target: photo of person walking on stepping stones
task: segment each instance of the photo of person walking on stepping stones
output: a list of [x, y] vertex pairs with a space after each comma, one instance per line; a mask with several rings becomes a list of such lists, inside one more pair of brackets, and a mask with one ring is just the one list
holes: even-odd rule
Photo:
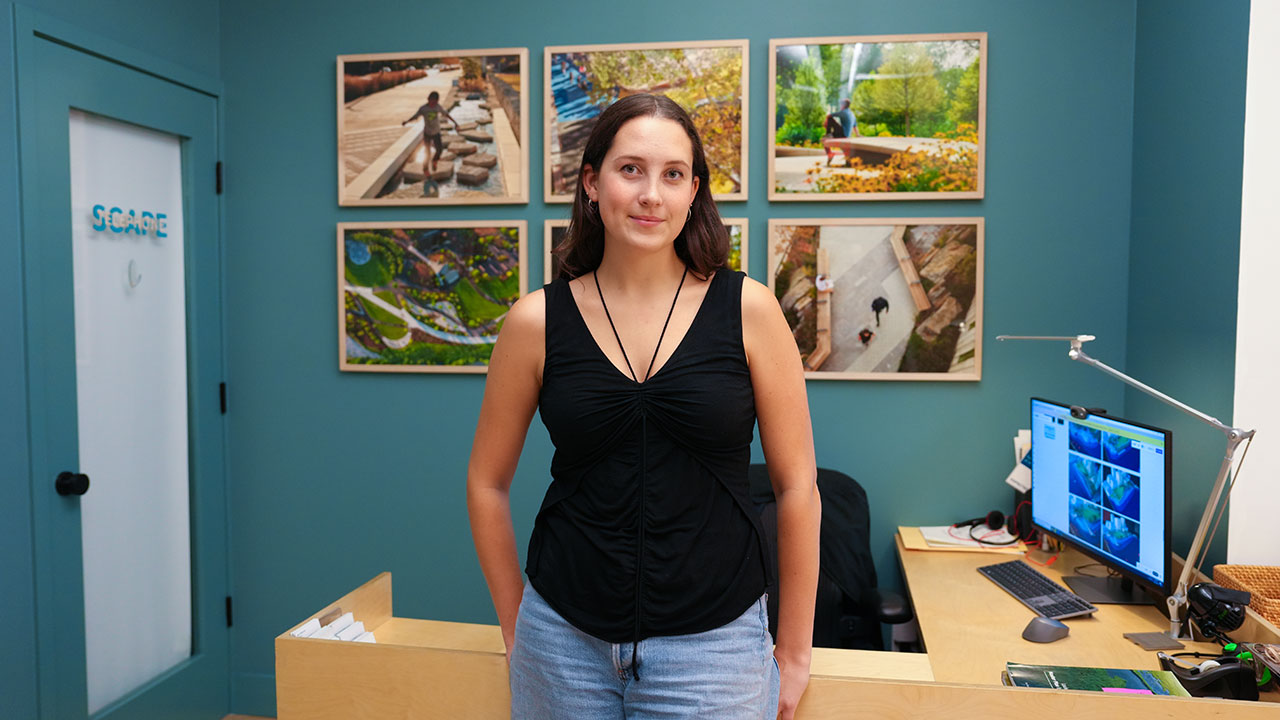
[[528, 148], [521, 138], [528, 138], [528, 51], [524, 47], [477, 51], [429, 51], [406, 54], [381, 53], [338, 56], [338, 204], [345, 206], [443, 205], [522, 203], [528, 202]]
[[[406, 125], [419, 117], [423, 117], [423, 141], [430, 154], [430, 171], [435, 173], [438, 160], [443, 151], [443, 146], [440, 122], [441, 114], [449, 120], [457, 131], [458, 123], [439, 103], [439, 92], [433, 91], [428, 95], [427, 103], [423, 105], [409, 118], [400, 124]], [[434, 146], [434, 153], [430, 150]]]

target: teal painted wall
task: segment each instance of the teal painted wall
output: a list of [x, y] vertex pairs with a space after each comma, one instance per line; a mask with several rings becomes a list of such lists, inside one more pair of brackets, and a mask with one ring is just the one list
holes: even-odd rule
[[[766, 221], [769, 217], [981, 215], [987, 219], [984, 378], [981, 383], [809, 382], [819, 464], [847, 471], [866, 485], [874, 511], [875, 556], [885, 585], [900, 585], [890, 535], [897, 524], [941, 523], [1012, 504], [1002, 480], [1011, 465], [1010, 436], [1025, 424], [1030, 394], [1120, 410], [1125, 396], [1119, 384], [1065, 359], [1065, 347], [995, 344], [996, 333], [1097, 333], [1096, 354], [1123, 366], [1126, 352], [1135, 13], [1130, 2], [1017, 3], [1000, 0], [883, 3], [817, 0], [777, 12], [777, 3], [689, 3], [666, 0], [617, 6], [573, 1], [555, 6], [501, 1], [481, 8], [452, 4], [391, 3], [368, 6], [336, 1], [263, 3], [224, 0], [221, 74], [225, 84], [232, 557], [237, 619], [233, 634], [233, 711], [270, 714], [273, 709], [273, 636], [382, 570], [394, 572], [397, 615], [493, 623], [494, 615], [472, 547], [463, 503], [466, 465], [484, 377], [340, 373], [336, 365], [335, 223], [341, 221], [520, 218], [530, 222], [531, 278], [541, 277], [542, 220], [566, 215], [565, 207], [542, 204], [542, 48], [547, 45], [746, 37], [751, 40], [751, 201], [723, 204], [725, 215], [750, 217], [751, 275], [764, 280]], [[979, 202], [771, 204], [766, 200], [767, 52], [769, 37], [967, 31], [989, 32], [987, 199]], [[337, 54], [512, 46], [531, 48], [532, 202], [527, 206], [436, 208], [340, 208], [336, 207], [334, 59]], [[546, 484], [551, 447], [536, 419], [513, 488], [513, 515], [522, 552]], [[1065, 295], [1083, 281], [1093, 291], [1068, 301]]]
[[[1135, 62], [1134, 175], [1129, 286], [1129, 372], [1135, 377], [1228, 424], [1232, 423], [1249, 4], [1248, 0], [1138, 0]], [[1127, 390], [1125, 404], [1130, 416], [1173, 429], [1175, 449], [1174, 520], [1175, 550], [1185, 557], [1223, 456], [1226, 441], [1220, 432], [1135, 390]], [[1226, 523], [1224, 519], [1203, 568], [1225, 561]], [[1244, 482], [1266, 480], [1244, 471]]]
[[10, 4], [0, 5], [0, 94], [0, 162], [0, 306], [8, 310], [0, 315], [0, 337], [5, 338], [0, 358], [0, 492], [6, 501], [0, 503], [0, 579], [5, 589], [0, 594], [0, 617], [12, 618], [13, 636], [0, 645], [0, 698], [4, 698], [4, 712], [18, 718], [34, 717], [36, 709], [35, 639], [34, 630], [35, 612], [28, 449], [26, 432], [27, 416], [23, 331], [22, 252], [20, 244], [19, 184], [17, 156], [16, 79], [14, 71], [13, 14]]
[[[724, 214], [750, 217], [753, 277], [764, 280], [766, 220], [771, 217], [985, 216], [987, 223], [984, 378], [979, 384], [809, 382], [819, 464], [847, 471], [866, 485], [875, 514], [876, 557], [884, 586], [901, 585], [890, 539], [894, 525], [942, 522], [1008, 506], [1009, 436], [1026, 422], [1026, 397], [1032, 394], [1120, 411], [1136, 419], [1172, 426], [1177, 434], [1176, 534], [1189, 539], [1221, 447], [1210, 429], [1179, 418], [1089, 369], [1069, 362], [1060, 346], [995, 344], [996, 333], [1096, 333], [1091, 353], [1227, 420], [1231, 406], [1247, 3], [975, 0], [880, 3], [820, 0], [778, 15], [775, 4], [693, 5], [666, 0], [602, 11], [602, 5], [572, 2], [555, 10], [506, 0], [486, 7], [404, 4], [363, 8], [339, 2], [198, 2], [46, 0], [34, 8], [224, 81], [230, 457], [229, 487], [236, 626], [233, 630], [233, 711], [274, 714], [273, 636], [382, 569], [395, 572], [397, 615], [484, 622], [495, 619], [469, 538], [463, 492], [467, 454], [484, 382], [482, 377], [344, 375], [336, 370], [334, 224], [338, 221], [515, 218], [529, 221], [530, 277], [541, 278], [541, 221], [567, 211], [541, 202], [542, 46], [557, 44], [739, 38], [751, 39], [751, 201], [723, 204]], [[987, 199], [975, 202], [810, 204], [766, 202], [765, 168], [768, 38], [816, 35], [969, 31], [989, 32]], [[338, 209], [335, 188], [334, 55], [345, 53], [529, 46], [532, 201], [527, 207]], [[0, 507], [0, 615], [32, 625], [30, 507], [26, 446], [12, 29], [8, 4], [0, 23], [0, 139], [0, 269], [0, 336], [7, 340], [0, 358]], [[34, 717], [33, 638], [17, 630], [0, 647], [0, 692], [7, 717]], [[513, 490], [513, 512], [522, 552], [546, 483], [551, 447], [535, 419]], [[1188, 96], [1219, 113], [1188, 123]]]
[[[0, 2], [0, 245], [0, 328], [0, 464], [0, 576], [0, 616], [6, 619], [5, 641], [0, 644], [0, 715], [6, 718], [34, 718], [36, 713], [34, 569], [32, 563], [31, 489], [27, 427], [26, 370], [24, 331], [20, 197], [17, 124], [16, 65], [13, 21], [14, 3]], [[44, 0], [22, 4], [54, 19], [72, 23], [103, 37], [215, 78], [220, 71], [219, 13], [217, 0], [175, 3], [153, 0], [104, 3], [91, 0]]]

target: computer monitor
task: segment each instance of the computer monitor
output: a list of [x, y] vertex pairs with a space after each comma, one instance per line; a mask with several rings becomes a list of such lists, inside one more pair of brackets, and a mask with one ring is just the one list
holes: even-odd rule
[[1153, 599], [1134, 587], [1134, 583], [1164, 597], [1170, 593], [1172, 432], [1038, 398], [1030, 399], [1032, 444], [1031, 473], [1032, 522], [1036, 528], [1051, 534], [1118, 573], [1120, 577], [1069, 576], [1063, 578], [1076, 594], [1093, 603], [1149, 603]]

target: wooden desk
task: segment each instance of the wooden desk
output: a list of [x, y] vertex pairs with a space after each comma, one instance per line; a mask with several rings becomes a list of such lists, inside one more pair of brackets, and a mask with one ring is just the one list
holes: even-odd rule
[[[499, 626], [434, 621], [393, 616], [391, 574], [383, 573], [311, 617], [318, 618], [349, 610], [377, 636], [376, 645], [292, 637], [288, 631], [276, 638], [277, 713], [280, 720], [382, 720], [386, 718], [469, 718], [483, 720], [507, 720], [510, 703], [503, 643]], [[815, 720], [832, 716], [832, 708], [848, 708], [866, 696], [866, 683], [929, 682], [933, 680], [928, 657], [918, 654], [818, 648], [813, 651], [810, 683], [796, 720]], [[889, 704], [897, 703], [898, 691], [890, 688]]]
[[[498, 627], [394, 617], [392, 610], [390, 575], [385, 572], [313, 616], [325, 617], [337, 610], [350, 611], [378, 636], [377, 645], [294, 637], [285, 632], [275, 640], [278, 717], [282, 720], [382, 720], [389, 718], [507, 720], [510, 694], [500, 632]], [[796, 713], [797, 720], [864, 718], [903, 720], [944, 716], [950, 720], [986, 720], [991, 717], [1095, 718], [1099, 717], [1160, 718], [1167, 720], [1276, 720], [1275, 708], [1260, 703], [1001, 687], [983, 673], [976, 685], [932, 680], [931, 668], [949, 670], [953, 664], [942, 660], [946, 625], [929, 633], [930, 655], [815, 649], [810, 683]], [[980, 647], [989, 641], [1008, 641], [1008, 636], [971, 628], [966, 630]], [[973, 580], [957, 572], [950, 592], [969, 590]], [[933, 584], [919, 579], [930, 572], [918, 570], [910, 573], [918, 588]], [[937, 608], [923, 613], [935, 617]], [[904, 567], [919, 558], [904, 560]]]
[[[1154, 605], [1100, 605], [1093, 616], [1065, 620], [1071, 634], [1059, 641], [1043, 644], [1023, 640], [1020, 634], [1035, 613], [977, 571], [980, 566], [1012, 560], [1015, 556], [988, 553], [916, 551], [904, 549], [901, 538], [897, 538], [898, 555], [936, 681], [998, 686], [1006, 662], [1142, 669], [1160, 669], [1155, 652], [1143, 649], [1122, 636], [1128, 632], [1167, 632], [1170, 623]], [[1068, 549], [1050, 566], [1033, 566], [1058, 583], [1077, 566], [1094, 561]], [[1252, 621], [1244, 630], [1254, 636], [1239, 635], [1238, 639], [1259, 642], [1278, 642], [1274, 627]], [[1219, 653], [1217, 644], [1183, 641], [1189, 650]]]

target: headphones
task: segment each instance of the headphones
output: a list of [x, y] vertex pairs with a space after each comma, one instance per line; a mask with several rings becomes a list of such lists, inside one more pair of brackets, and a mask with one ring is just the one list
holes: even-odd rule
[[[1256, 662], [1252, 653], [1242, 650], [1232, 643], [1223, 648], [1228, 654], [1214, 657], [1197, 665], [1186, 665], [1169, 655], [1162, 652], [1156, 653], [1162, 669], [1172, 671], [1187, 691], [1194, 697], [1220, 697], [1229, 699], [1258, 700], [1258, 690], [1272, 681], [1270, 670]], [[1180, 656], [1207, 657], [1202, 653], [1176, 653]]]
[[954, 528], [969, 527], [969, 538], [985, 546], [997, 546], [1012, 545], [1020, 541], [1016, 536], [1010, 540], [998, 542], [984, 539], [973, 534], [975, 530], [979, 525], [984, 525], [992, 530], [997, 531], [1004, 527], [1006, 519], [1004, 513], [998, 510], [992, 510], [985, 516], [962, 521], [954, 524]]
[[985, 516], [962, 521], [954, 524], [953, 527], [970, 527], [983, 524], [994, 530], [1004, 526], [1005, 520], [1004, 514], [998, 510], [992, 510]]

